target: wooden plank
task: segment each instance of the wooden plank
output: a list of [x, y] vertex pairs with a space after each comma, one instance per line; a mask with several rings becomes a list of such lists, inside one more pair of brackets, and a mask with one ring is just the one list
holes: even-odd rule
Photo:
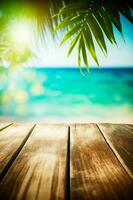
[[13, 124], [14, 123], [0, 123], [0, 131], [5, 130], [3, 129], [7, 128]]
[[133, 182], [124, 169], [104, 139], [96, 125], [91, 124], [89, 125], [79, 125], [71, 128], [71, 135], [70, 139], [71, 145], [71, 169], [70, 167], [71, 200], [87, 200], [91, 199], [96, 200], [118, 200], [129, 199], [131, 198], [131, 194], [133, 187]]
[[9, 166], [7, 165], [11, 165], [14, 158], [18, 152], [19, 149], [25, 140], [29, 133], [32, 126], [30, 125], [26, 125], [28, 126], [17, 124], [13, 124], [13, 125], [3, 130], [2, 131], [0, 135], [0, 180], [1, 180], [6, 172], [6, 171]]
[[123, 166], [131, 177], [133, 180], [133, 126], [118, 124], [100, 124], [99, 127], [102, 133], [109, 144], [120, 161]]
[[132, 135], [133, 133], [133, 124], [120, 124], [122, 125], [125, 130], [126, 128], [126, 131], [131, 133]]
[[23, 149], [10, 169], [8, 173], [1, 183], [0, 186], [0, 199], [21, 200], [19, 199], [30, 200], [64, 200], [65, 196], [66, 162], [67, 144], [67, 140], [68, 128], [64, 126], [43, 126], [39, 125], [34, 129], [32, 137], [28, 141]]

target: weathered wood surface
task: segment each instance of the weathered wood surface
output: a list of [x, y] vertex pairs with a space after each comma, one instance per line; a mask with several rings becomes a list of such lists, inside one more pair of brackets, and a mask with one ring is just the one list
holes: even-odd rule
[[45, 199], [46, 200], [54, 199], [63, 200], [65, 199], [65, 191], [66, 167], [67, 145], [67, 134], [68, 132], [67, 127], [57, 126], [37, 126], [34, 130], [32, 135], [30, 139], [25, 146], [23, 150], [16, 160], [3, 180], [0, 186], [0, 199], [13, 200], [15, 199], [34, 200], [36, 199], [41, 200]]
[[18, 124], [10, 126], [9, 126], [1, 131], [0, 134], [0, 181], [7, 169], [9, 164], [12, 164], [12, 162], [17, 153], [21, 147], [21, 146], [25, 141], [30, 131], [31, 127], [31, 124], [30, 126], [26, 126]]
[[71, 140], [71, 169], [70, 167], [71, 173], [71, 200], [102, 199], [111, 199], [109, 200], [115, 199], [119, 200], [126, 199], [130, 199], [133, 187], [132, 182], [130, 178], [124, 169], [119, 162], [110, 148], [106, 143], [104, 139], [100, 133], [96, 125], [79, 125], [72, 128], [70, 142]]
[[[0, 130], [0, 170], [1, 174], [0, 179], [0, 199], [5, 200], [107, 200], [130, 200], [132, 196], [133, 186], [132, 176], [133, 150], [133, 126], [131, 125], [93, 124], [71, 125], [70, 128], [66, 125], [55, 125], [37, 124], [35, 128], [32, 124], [22, 124], [20, 125], [14, 124]], [[0, 124], [0, 128], [1, 128], [9, 124]]]
[[99, 127], [106, 140], [109, 144], [115, 153], [121, 163], [133, 180], [133, 126], [129, 125], [113, 124], [100, 124]]

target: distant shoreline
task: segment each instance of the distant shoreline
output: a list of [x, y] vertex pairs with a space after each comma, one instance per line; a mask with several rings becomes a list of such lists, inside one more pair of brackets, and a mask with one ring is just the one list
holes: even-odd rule
[[78, 124], [95, 123], [105, 123], [122, 124], [133, 124], [133, 118], [131, 119], [126, 119], [128, 120], [122, 119], [112, 121], [114, 120], [95, 120], [90, 118], [82, 119], [75, 119], [75, 120], [70, 118], [69, 120], [65, 120], [53, 119], [47, 119], [49, 120], [43, 119], [25, 119], [27, 120], [22, 119], [18, 120], [10, 118], [3, 117], [1, 118], [0, 116], [0, 123], [39, 123], [43, 124], [41, 123], [50, 124], [73, 124], [78, 123]]
[[[17, 69], [43, 69], [41, 70], [46, 69], [46, 70], [53, 69], [61, 69], [59, 70], [64, 69], [70, 70], [72, 69], [79, 70], [79, 67], [77, 66], [23, 66], [25, 67], [21, 67]], [[109, 70], [111, 69], [115, 70], [113, 69], [119, 70], [121, 69], [126, 70], [128, 69], [133, 70], [133, 65], [131, 66], [99, 66], [101, 67], [95, 66], [90, 66], [90, 71], [93, 70]], [[6, 67], [0, 66], [0, 68], [5, 69], [9, 69]], [[83, 70], [87, 70], [86, 69], [83, 65], [82, 68]]]
[[[74, 69], [78, 69], [79, 71], [79, 67], [77, 66], [31, 66], [27, 67], [24, 68], [28, 69], [68, 69], [66, 70]], [[90, 69], [97, 69], [95, 70], [108, 69], [106, 70], [111, 69], [132, 69], [133, 71], [133, 66], [99, 66], [101, 67], [95, 66], [90, 66]], [[86, 70], [86, 69], [83, 65], [82, 69]]]

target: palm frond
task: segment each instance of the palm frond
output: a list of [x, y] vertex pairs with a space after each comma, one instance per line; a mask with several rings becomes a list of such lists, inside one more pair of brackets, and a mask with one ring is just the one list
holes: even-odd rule
[[133, 8], [133, 4], [131, 0], [125, 1], [126, 0], [121, 1], [117, 0], [113, 1], [96, 0], [98, 1], [90, 0], [78, 0], [64, 6], [59, 12], [57, 16], [59, 23], [55, 31], [62, 30], [66, 32], [61, 42], [62, 45], [65, 41], [70, 41], [70, 45], [68, 53], [69, 56], [75, 47], [76, 49], [76, 44], [79, 43], [78, 48], [78, 65], [81, 65], [81, 51], [82, 53], [82, 58], [85, 66], [88, 68], [88, 60], [87, 51], [97, 64], [99, 65], [95, 49], [95, 40], [104, 54], [107, 54], [107, 48], [105, 36], [109, 42], [116, 45], [116, 40], [114, 31], [113, 26], [115, 26], [120, 33], [123, 34], [121, 20], [121, 15], [124, 15], [132, 24], [133, 18], [131, 10]]
[[36, 20], [38, 27], [39, 32], [44, 36], [47, 28], [51, 31], [52, 35], [54, 30], [56, 30], [56, 33], [60, 32], [65, 31], [61, 44], [67, 41], [70, 41], [70, 46], [68, 52], [69, 56], [78, 45], [77, 53], [78, 51], [78, 64], [82, 66], [82, 60], [84, 64], [88, 69], [89, 64], [88, 59], [88, 53], [93, 58], [97, 65], [99, 65], [98, 60], [96, 53], [96, 43], [103, 52], [103, 53], [107, 54], [108, 51], [105, 37], [111, 44], [116, 44], [116, 40], [114, 31], [113, 27], [115, 26], [120, 33], [123, 34], [121, 20], [121, 15], [125, 16], [133, 24], [132, 8], [133, 9], [133, 0], [21, 0], [21, 2], [17, 0], [11, 0], [13, 1], [5, 0], [0, 0], [0, 30], [4, 29], [5, 24], [7, 24], [11, 17], [16, 16], [26, 16], [31, 19]]

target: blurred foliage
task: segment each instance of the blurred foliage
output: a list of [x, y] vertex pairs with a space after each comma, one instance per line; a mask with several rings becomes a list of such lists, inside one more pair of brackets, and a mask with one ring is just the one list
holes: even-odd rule
[[[33, 55], [33, 51], [29, 43], [25, 44], [24, 43], [23, 41], [19, 43], [19, 41], [17, 41], [17, 33], [14, 32], [18, 30], [11, 30], [15, 28], [15, 26], [13, 27], [10, 25], [12, 21], [16, 23], [16, 27], [17, 25], [17, 21], [14, 20], [16, 19], [12, 19], [8, 21], [8, 23], [3, 26], [3, 30], [1, 27], [0, 36], [0, 65], [3, 66], [18, 67], [22, 65], [30, 59]], [[18, 34], [20, 34], [19, 31]], [[21, 37], [20, 39], [22, 39]]]
[[[97, 65], [99, 65], [97, 56], [96, 51], [97, 45], [102, 50], [105, 55], [108, 51], [107, 44], [107, 39], [111, 44], [116, 44], [116, 39], [114, 31], [114, 25], [122, 35], [121, 15], [125, 16], [133, 24], [132, 8], [133, 9], [133, 0], [22, 0], [21, 2], [16, 0], [9, 1], [7, 0], [2, 0], [0, 3], [0, 30], [4, 29], [5, 25], [10, 21], [11, 17], [25, 16], [27, 19], [31, 19], [37, 23], [39, 33], [44, 37], [47, 26], [52, 34], [55, 30], [57, 36], [60, 31], [64, 35], [61, 44], [64, 44], [67, 40], [71, 43], [68, 52], [68, 57], [76, 47], [78, 56], [78, 64], [80, 67], [83, 63], [89, 70], [89, 66], [88, 55], [89, 55], [93, 58]], [[11, 49], [10, 44], [7, 48], [6, 43], [1, 44], [1, 48], [9, 49], [8, 53], [8, 60], [10, 60], [12, 64], [21, 62], [25, 60], [31, 55], [29, 51], [27, 54], [28, 49], [25, 49], [26, 55], [23, 51], [19, 54], [22, 56], [17, 56], [16, 52], [9, 53]], [[5, 55], [2, 49], [1, 60], [5, 59]]]
[[32, 51], [30, 49], [26, 48], [19, 49], [16, 47], [17, 48], [12, 48], [12, 45], [10, 44], [5, 45], [4, 43], [4, 49], [3, 47], [3, 43], [1, 44], [0, 45], [0, 64], [3, 65], [4, 65], [6, 62], [7, 66], [14, 67], [19, 67], [24, 63], [29, 60], [32, 56]]

